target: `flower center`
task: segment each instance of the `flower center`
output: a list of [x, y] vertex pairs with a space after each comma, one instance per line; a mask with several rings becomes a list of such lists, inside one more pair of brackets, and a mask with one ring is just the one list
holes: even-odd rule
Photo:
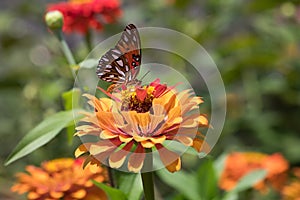
[[154, 91], [154, 87], [150, 86], [143, 86], [145, 87], [132, 88], [132, 87], [122, 91], [122, 100], [121, 111], [135, 111], [138, 113], [144, 113], [149, 111], [152, 106], [152, 102], [154, 98], [155, 97], [153, 93]]

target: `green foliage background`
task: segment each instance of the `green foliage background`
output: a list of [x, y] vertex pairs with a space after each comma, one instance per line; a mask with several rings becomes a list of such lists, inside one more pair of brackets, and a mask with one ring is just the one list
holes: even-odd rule
[[[299, 135], [300, 101], [300, 1], [276, 1], [268, 0], [264, 1], [230, 0], [226, 1], [166, 0], [140, 1], [136, 0], [124, 1], [122, 3], [123, 16], [118, 23], [106, 26], [103, 32], [93, 33], [95, 45], [106, 38], [121, 31], [127, 23], [135, 23], [138, 27], [149, 26], [165, 27], [185, 33], [200, 43], [209, 53], [216, 63], [221, 73], [227, 91], [228, 111], [224, 129], [220, 138], [211, 155], [217, 158], [223, 151], [228, 152], [236, 150], [247, 151], [258, 151], [266, 153], [281, 152], [289, 161], [292, 166], [300, 166], [300, 139]], [[58, 42], [47, 29], [43, 20], [45, 6], [51, 1], [23, 1], [12, 0], [0, 2], [0, 107], [1, 111], [0, 120], [0, 198], [15, 199], [8, 191], [14, 173], [23, 171], [25, 164], [38, 164], [42, 161], [65, 156], [73, 156], [76, 141], [71, 145], [66, 144], [67, 134], [61, 134], [47, 145], [24, 158], [7, 167], [2, 166], [5, 159], [24, 135], [45, 117], [63, 109], [62, 92], [69, 90], [74, 86], [72, 76], [60, 49]], [[78, 62], [83, 60], [88, 52], [81, 36], [75, 34], [66, 36]], [[184, 168], [190, 171], [197, 168], [199, 162], [196, 158], [184, 157]], [[204, 98], [210, 98], [205, 93]], [[169, 191], [167, 186], [164, 191]]]

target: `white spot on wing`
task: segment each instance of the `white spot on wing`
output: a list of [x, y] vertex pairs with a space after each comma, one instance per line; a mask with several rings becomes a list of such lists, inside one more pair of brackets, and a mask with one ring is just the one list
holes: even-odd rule
[[106, 62], [110, 60], [109, 59], [105, 57], [101, 58]]
[[119, 50], [115, 49], [112, 50], [112, 51], [117, 54], [120, 55], [121, 53]]
[[125, 73], [117, 67], [115, 67], [116, 71], [123, 76], [125, 76]]
[[127, 79], [130, 80], [132, 79], [132, 75], [129, 71], [127, 74], [128, 74]]
[[124, 61], [120, 60], [115, 61], [117, 62], [119, 66], [123, 67], [123, 62]]
[[124, 37], [125, 42], [128, 42], [128, 38], [125, 34]]
[[119, 58], [119, 55], [113, 54], [112, 53], [112, 57], [115, 59]]

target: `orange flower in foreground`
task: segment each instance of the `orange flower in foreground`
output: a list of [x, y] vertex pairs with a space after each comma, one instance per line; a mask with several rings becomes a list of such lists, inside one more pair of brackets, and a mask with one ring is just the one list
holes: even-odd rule
[[129, 171], [138, 172], [142, 169], [147, 152], [151, 151], [158, 153], [159, 157], [163, 164], [171, 173], [180, 170], [181, 166], [180, 154], [169, 149], [165, 142], [170, 141], [176, 141], [188, 147], [194, 147], [199, 153], [200, 150], [209, 151], [209, 145], [204, 141], [204, 137], [198, 130], [199, 127], [208, 127], [208, 122], [205, 116], [199, 113], [199, 109], [198, 105], [203, 102], [200, 97], [192, 96], [193, 93], [189, 90], [178, 92], [162, 84], [157, 80], [146, 86], [131, 86], [113, 94], [107, 94], [113, 98], [97, 98], [91, 95], [85, 95], [89, 100], [89, 104], [93, 106], [95, 111], [94, 113], [85, 113], [86, 117], [82, 120], [85, 124], [78, 127], [76, 135], [80, 136], [85, 141], [84, 137], [93, 135], [94, 141], [84, 142], [77, 150], [75, 154], [79, 156], [87, 152], [90, 154], [89, 159], [90, 164], [99, 164], [99, 161], [108, 165], [113, 168], [119, 168], [125, 165]]
[[260, 153], [250, 152], [244, 152], [246, 153], [239, 152], [235, 152], [228, 155], [226, 159], [225, 167], [221, 175], [219, 183], [220, 188], [228, 191], [234, 188], [240, 179], [245, 175], [254, 170], [263, 169], [267, 171], [267, 175], [265, 179], [254, 186], [254, 188], [262, 192], [267, 192], [267, 184], [270, 184], [275, 190], [280, 190], [285, 182], [286, 178], [286, 172], [289, 166], [287, 161], [283, 157], [282, 155], [278, 153], [270, 155]]
[[42, 163], [41, 167], [29, 166], [26, 167], [26, 171], [29, 173], [21, 173], [17, 174], [18, 182], [10, 189], [14, 192], [18, 192], [19, 194], [28, 193], [27, 198], [31, 200], [59, 199], [70, 200], [78, 199], [85, 200], [106, 200], [107, 198], [104, 192], [100, 189], [95, 186], [90, 180], [94, 180], [98, 182], [102, 182], [106, 180], [106, 172], [103, 168], [99, 167], [96, 172], [91, 172], [91, 169], [87, 168], [82, 170], [83, 159], [62, 158]]
[[51, 11], [58, 10], [63, 14], [64, 18], [63, 31], [68, 33], [73, 32], [78, 32], [82, 34], [86, 34], [90, 28], [97, 30], [101, 30], [103, 26], [101, 25], [104, 23], [112, 23], [121, 15], [120, 4], [118, 0], [69, 0], [68, 2], [64, 2], [53, 4], [48, 5], [47, 11]]
[[283, 188], [282, 192], [283, 198], [285, 200], [300, 200], [300, 168], [295, 168], [297, 169], [294, 169], [295, 180], [294, 180]]

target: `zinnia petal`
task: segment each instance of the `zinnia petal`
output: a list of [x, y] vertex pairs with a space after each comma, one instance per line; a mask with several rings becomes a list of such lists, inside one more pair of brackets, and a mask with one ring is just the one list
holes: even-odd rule
[[129, 156], [128, 165], [128, 170], [133, 172], [137, 173], [142, 169], [145, 157], [145, 152], [144, 148], [140, 145], [139, 144], [134, 152], [134, 153]]
[[144, 101], [147, 96], [147, 91], [145, 89], [141, 88], [137, 88], [136, 90], [136, 94], [137, 98], [141, 101]]
[[203, 152], [207, 154], [210, 152], [211, 148], [209, 144], [204, 140], [203, 139], [195, 138], [193, 141], [193, 146], [196, 151], [197, 149], [197, 152]]
[[81, 199], [86, 196], [87, 192], [85, 190], [81, 189], [82, 190], [79, 190], [75, 192], [72, 193], [71, 196], [76, 199]]
[[75, 151], [75, 153], [74, 153], [76, 158], [80, 156], [88, 151], [84, 144], [80, 145]]
[[180, 156], [174, 152], [170, 151], [160, 144], [156, 144], [156, 147], [158, 150], [161, 160], [168, 170], [168, 171], [172, 172], [172, 173], [180, 170], [181, 166]]
[[27, 196], [29, 200], [30, 198], [30, 200], [33, 199], [37, 199], [41, 196], [37, 193], [35, 192], [29, 192]]
[[131, 143], [126, 144], [122, 149], [112, 153], [109, 158], [109, 165], [113, 168], [118, 168], [122, 166], [128, 154], [129, 154], [132, 147], [134, 143], [133, 142], [129, 142]]
[[55, 199], [59, 199], [63, 197], [64, 193], [63, 192], [59, 192], [51, 191], [50, 194], [50, 196], [54, 198]]
[[113, 133], [107, 130], [103, 130], [102, 132], [101, 130], [100, 137], [100, 138], [105, 139], [110, 139], [118, 137], [118, 135], [117, 134], [113, 134]]
[[178, 135], [174, 137], [174, 139], [180, 142], [186, 146], [192, 146], [193, 144], [193, 139], [189, 137], [180, 135]]

